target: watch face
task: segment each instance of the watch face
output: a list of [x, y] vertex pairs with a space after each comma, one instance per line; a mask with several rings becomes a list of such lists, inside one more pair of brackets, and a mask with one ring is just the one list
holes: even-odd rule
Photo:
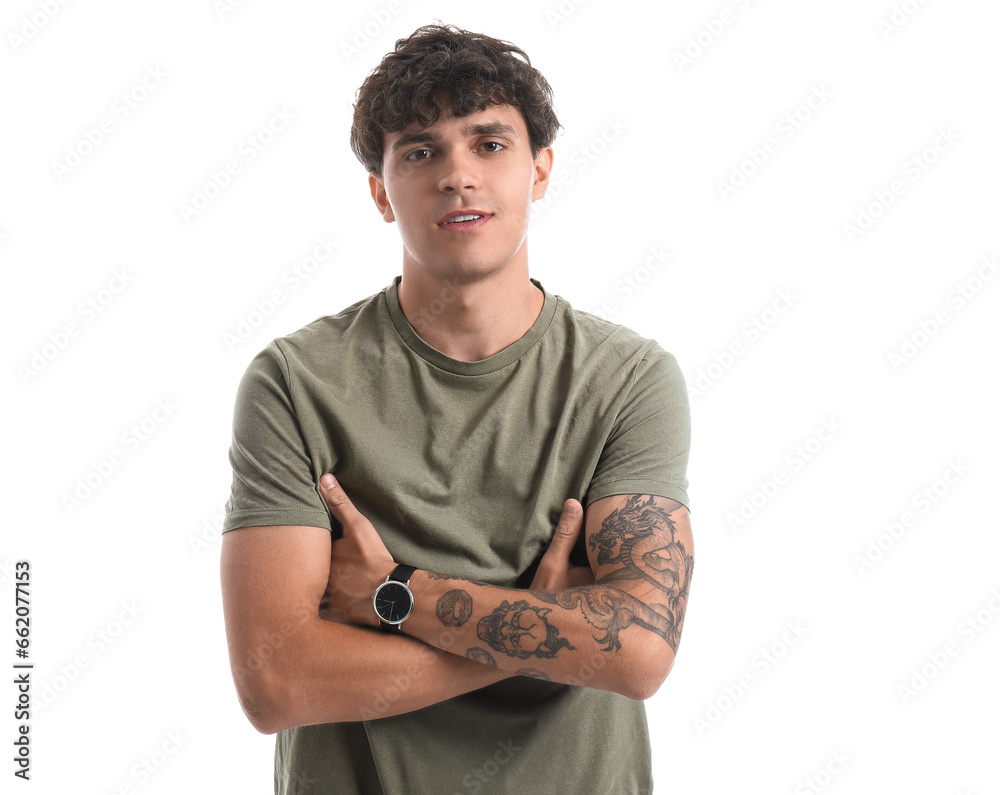
[[387, 623], [397, 624], [403, 621], [409, 614], [412, 608], [413, 602], [412, 594], [403, 583], [395, 582], [388, 582], [380, 585], [375, 594], [374, 601], [375, 610], [380, 619]]

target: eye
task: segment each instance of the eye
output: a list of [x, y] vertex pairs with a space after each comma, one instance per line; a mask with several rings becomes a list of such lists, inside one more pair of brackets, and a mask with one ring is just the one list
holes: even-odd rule
[[497, 141], [488, 141], [483, 143], [483, 146], [486, 147], [486, 151], [493, 153], [501, 151], [505, 148], [503, 144]]
[[430, 156], [430, 149], [422, 148], [413, 151], [407, 154], [406, 159], [411, 161], [422, 160]]

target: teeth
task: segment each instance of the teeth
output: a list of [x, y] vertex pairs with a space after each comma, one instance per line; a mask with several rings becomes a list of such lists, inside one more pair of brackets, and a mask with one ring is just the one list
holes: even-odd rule
[[457, 223], [481, 218], [483, 216], [479, 215], [472, 214], [470, 215], [465, 215], [457, 216], [451, 219], [448, 223]]

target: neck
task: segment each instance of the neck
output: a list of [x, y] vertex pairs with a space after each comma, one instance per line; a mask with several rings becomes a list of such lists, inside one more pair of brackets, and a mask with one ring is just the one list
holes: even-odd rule
[[461, 277], [443, 278], [432, 275], [424, 268], [404, 262], [403, 275], [397, 291], [400, 308], [422, 340], [450, 358], [466, 362], [480, 361], [498, 353], [521, 338], [531, 327], [539, 315], [544, 302], [544, 293], [529, 281], [526, 267], [519, 269], [504, 268], [494, 274], [471, 281], [463, 281]]

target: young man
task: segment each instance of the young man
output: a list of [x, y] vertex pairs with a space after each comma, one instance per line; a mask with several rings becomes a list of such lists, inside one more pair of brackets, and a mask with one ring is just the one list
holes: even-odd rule
[[359, 89], [351, 145], [368, 170], [371, 195], [382, 218], [398, 225], [403, 244], [402, 276], [377, 294], [273, 342], [253, 360], [239, 388], [230, 458], [235, 472], [222, 549], [223, 596], [233, 675], [244, 711], [258, 731], [276, 733], [275, 792], [402, 793], [634, 793], [651, 791], [650, 751], [643, 704], [669, 673], [679, 641], [694, 561], [685, 490], [690, 421], [684, 383], [672, 355], [629, 330], [575, 310], [529, 277], [526, 239], [530, 205], [543, 196], [551, 172], [556, 121], [548, 84], [516, 46], [454, 28], [430, 26], [399, 42]]

